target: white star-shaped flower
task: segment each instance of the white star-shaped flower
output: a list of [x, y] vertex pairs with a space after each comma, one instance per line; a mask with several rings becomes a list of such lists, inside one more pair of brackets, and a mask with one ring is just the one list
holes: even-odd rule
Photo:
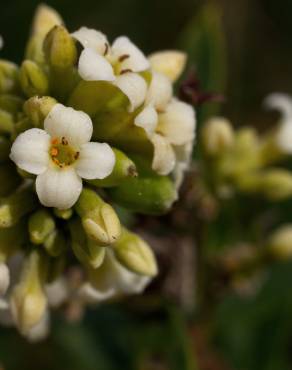
[[98, 31], [82, 27], [71, 35], [81, 43], [84, 48], [80, 56], [78, 64], [78, 72], [83, 79], [89, 81], [107, 81], [111, 82], [119, 88], [128, 98], [130, 102], [130, 111], [132, 111], [143, 103], [147, 90], [147, 85], [144, 79], [138, 73], [146, 70], [150, 67], [150, 63], [141, 51], [125, 36], [119, 37], [110, 45], [105, 35]]
[[10, 157], [16, 164], [20, 168], [30, 173], [37, 175], [36, 182], [36, 191], [40, 201], [44, 206], [65, 209], [69, 208], [75, 204], [82, 190], [82, 178], [87, 179], [102, 179], [108, 176], [112, 172], [115, 162], [115, 156], [113, 151], [109, 145], [105, 143], [90, 142], [93, 131], [93, 126], [90, 117], [82, 111], [78, 111], [60, 104], [56, 104], [49, 113], [44, 122], [44, 130], [36, 128], [29, 129], [18, 136], [12, 146]]

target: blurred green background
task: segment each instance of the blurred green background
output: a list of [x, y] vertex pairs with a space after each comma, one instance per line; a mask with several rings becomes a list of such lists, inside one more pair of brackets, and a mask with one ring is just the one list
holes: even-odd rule
[[[245, 299], [225, 291], [215, 305], [214, 300], [205, 303], [203, 312], [197, 312], [191, 289], [196, 286], [196, 280], [191, 283], [185, 300], [192, 302], [186, 305], [183, 299], [173, 299], [182, 294], [184, 281], [177, 287], [179, 291], [172, 295], [164, 292], [160, 280], [154, 283], [145, 297], [135, 298], [90, 310], [82, 323], [66, 323], [59, 314], [54, 317], [52, 335], [45, 343], [30, 346], [11, 329], [0, 329], [0, 362], [5, 370], [63, 369], [78, 370], [197, 370], [287, 370], [292, 368], [292, 297], [290, 286], [292, 279], [292, 264], [272, 265], [267, 274], [267, 279], [255, 297]], [[189, 65], [196, 68], [204, 90], [222, 93], [225, 97], [225, 104], [210, 104], [199, 110], [200, 124], [209, 114], [220, 113], [230, 118], [235, 126], [247, 124], [265, 130], [273, 121], [261, 107], [263, 98], [268, 94], [275, 91], [292, 93], [292, 0], [201, 0], [48, 0], [47, 4], [57, 9], [62, 15], [69, 30], [74, 31], [82, 25], [102, 30], [112, 41], [116, 36], [126, 34], [147, 53], [162, 49], [178, 48], [189, 52]], [[21, 62], [34, 11], [39, 2], [35, 0], [1, 0], [0, 33], [5, 41], [5, 46], [1, 53], [1, 57]], [[169, 219], [175, 220], [177, 207], [169, 217], [154, 225], [158, 235], [162, 229], [167, 234]], [[179, 238], [192, 238], [196, 231], [194, 225], [186, 236], [178, 226], [177, 247], [184, 243]], [[175, 221], [172, 225], [172, 234], [176, 235]], [[160, 242], [166, 250], [169, 244]], [[177, 279], [183, 279], [183, 274], [178, 274]]]

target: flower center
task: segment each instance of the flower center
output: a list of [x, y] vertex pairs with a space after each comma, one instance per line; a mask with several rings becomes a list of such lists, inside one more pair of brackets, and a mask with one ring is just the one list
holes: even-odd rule
[[116, 60], [112, 60], [112, 64], [114, 71], [115, 75], [121, 75], [128, 72], [132, 72], [132, 70], [127, 68], [124, 68], [123, 66], [123, 62], [129, 58], [130, 58], [130, 55], [128, 54], [123, 54]]
[[73, 148], [69, 145], [67, 139], [63, 136], [61, 140], [60, 140], [56, 138], [52, 140], [51, 144], [50, 153], [52, 160], [58, 167], [63, 168], [67, 166], [69, 166], [73, 163], [78, 159], [80, 153]]

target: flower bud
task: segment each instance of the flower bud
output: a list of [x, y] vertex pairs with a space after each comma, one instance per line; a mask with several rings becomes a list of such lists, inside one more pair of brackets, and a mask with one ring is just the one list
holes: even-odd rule
[[262, 174], [260, 190], [264, 192], [267, 197], [273, 200], [278, 200], [285, 199], [292, 196], [292, 175], [290, 171], [279, 169], [271, 169], [266, 171], [266, 172]]
[[6, 292], [8, 288], [10, 281], [10, 275], [9, 270], [6, 264], [2, 262], [0, 262], [0, 297], [4, 295], [5, 295]]
[[49, 87], [49, 83], [48, 79], [46, 75], [40, 67], [34, 62], [29, 60], [25, 60], [22, 64], [20, 70], [20, 81], [22, 89], [26, 96], [30, 97], [36, 95], [44, 95], [48, 94]]
[[154, 53], [148, 58], [152, 67], [154, 71], [161, 73], [165, 75], [173, 82], [174, 82], [179, 78], [185, 67], [186, 61], [186, 54], [180, 51], [174, 51], [168, 50], [170, 51], [163, 51]]
[[29, 233], [31, 242], [35, 244], [40, 244], [44, 243], [45, 239], [55, 230], [55, 223], [54, 219], [50, 213], [46, 210], [44, 209], [40, 209], [31, 215], [29, 219], [28, 226]]
[[54, 209], [54, 215], [59, 218], [65, 220], [67, 220], [71, 218], [73, 214], [73, 209], [71, 208], [63, 210], [62, 210], [55, 208]]
[[292, 224], [287, 224], [282, 226], [273, 233], [270, 237], [268, 241], [268, 245], [271, 252], [274, 256], [280, 259], [288, 259], [292, 258]]
[[118, 261], [127, 268], [131, 271], [135, 273], [147, 276], [155, 276], [157, 273], [157, 265], [155, 257], [151, 249], [147, 243], [137, 235], [123, 228], [121, 236], [117, 243], [115, 243], [114, 248], [115, 254]]
[[120, 205], [133, 211], [145, 214], [162, 214], [168, 211], [177, 199], [177, 192], [173, 183], [167, 176], [160, 176], [142, 177], [124, 179], [122, 184], [109, 190], [111, 196], [114, 201]]
[[11, 311], [15, 322], [21, 332], [25, 334], [36, 325], [40, 322], [45, 312], [47, 304], [47, 300], [43, 288], [44, 281], [46, 273], [46, 260], [38, 251], [32, 251], [23, 264], [19, 282], [13, 290], [10, 299]]
[[103, 262], [105, 255], [105, 247], [99, 245], [93, 240], [89, 240], [79, 220], [75, 220], [70, 223], [70, 229], [72, 240], [72, 248], [75, 255], [79, 261], [83, 264], [88, 265], [95, 269], [99, 267]]
[[13, 115], [17, 115], [22, 109], [23, 103], [23, 99], [17, 96], [9, 94], [2, 94], [4, 95], [0, 95], [0, 109], [9, 113]]
[[37, 7], [34, 18], [33, 22], [32, 33], [34, 35], [38, 34], [44, 37], [53, 27], [57, 25], [62, 25], [63, 21], [60, 15], [52, 8], [44, 4], [42, 4]]
[[27, 241], [27, 224], [25, 221], [21, 221], [21, 222], [9, 228], [0, 228], [0, 261], [6, 261], [9, 257], [13, 255], [20, 246]]
[[115, 156], [115, 165], [112, 172], [109, 176], [104, 179], [89, 180], [88, 183], [97, 187], [113, 187], [118, 185], [122, 183], [126, 178], [131, 177], [137, 177], [137, 172], [136, 167], [133, 161], [127, 157], [124, 153], [117, 149], [113, 149]]
[[14, 93], [18, 92], [19, 89], [18, 74], [19, 73], [18, 68], [15, 64], [8, 61], [2, 60], [0, 60], [0, 92], [1, 94]]
[[35, 192], [30, 188], [22, 188], [8, 197], [1, 199], [0, 204], [0, 228], [10, 227], [16, 224], [21, 218], [23, 216], [29, 212], [33, 211], [37, 205], [37, 198]]
[[46, 237], [43, 244], [45, 249], [49, 255], [53, 257], [57, 257], [61, 255], [66, 249], [66, 242], [65, 238], [63, 234], [60, 230], [55, 229]]
[[205, 151], [208, 155], [213, 156], [219, 155], [224, 152], [232, 146], [234, 142], [234, 134], [233, 129], [231, 123], [227, 120], [223, 118], [217, 117], [218, 118], [213, 118], [207, 122], [204, 126], [202, 130], [202, 143], [204, 147]]
[[109, 245], [115, 243], [120, 236], [121, 230], [120, 222], [114, 210], [110, 205], [106, 203], [92, 190], [84, 188], [76, 205], [76, 210], [82, 220], [82, 224], [88, 237], [95, 241], [101, 245]]
[[47, 35], [44, 41], [44, 51], [47, 63], [53, 68], [64, 69], [71, 67], [75, 65], [77, 60], [77, 51], [74, 40], [69, 33], [63, 26], [57, 25], [51, 29], [51, 30]]
[[43, 96], [41, 97], [37, 96], [33, 96], [33, 97], [29, 99], [25, 102], [24, 107], [23, 106], [24, 111], [29, 118], [34, 127], [41, 128], [43, 128], [43, 124], [45, 119], [54, 106], [57, 102], [55, 99], [49, 96]]
[[10, 113], [0, 109], [0, 134], [10, 134], [13, 132], [14, 126], [14, 122], [13, 117]]

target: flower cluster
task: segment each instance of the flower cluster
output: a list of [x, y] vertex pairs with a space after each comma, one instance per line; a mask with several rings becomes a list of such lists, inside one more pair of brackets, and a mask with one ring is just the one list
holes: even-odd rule
[[100, 302], [114, 297], [141, 292], [158, 272], [156, 259], [149, 245], [139, 236], [122, 225], [118, 214], [120, 210], [156, 215], [166, 213], [177, 198], [177, 192], [190, 161], [195, 135], [195, 114], [192, 107], [173, 96], [173, 84], [182, 73], [186, 60], [184, 53], [177, 51], [158, 52], [147, 57], [126, 37], [119, 37], [111, 44], [102, 32], [84, 27], [70, 34], [59, 15], [48, 6], [40, 6], [36, 13], [25, 59], [20, 66], [0, 59], [0, 305], [0, 319], [3, 323], [15, 325], [23, 335], [33, 340], [43, 337], [48, 331], [50, 307], [77, 305]]

